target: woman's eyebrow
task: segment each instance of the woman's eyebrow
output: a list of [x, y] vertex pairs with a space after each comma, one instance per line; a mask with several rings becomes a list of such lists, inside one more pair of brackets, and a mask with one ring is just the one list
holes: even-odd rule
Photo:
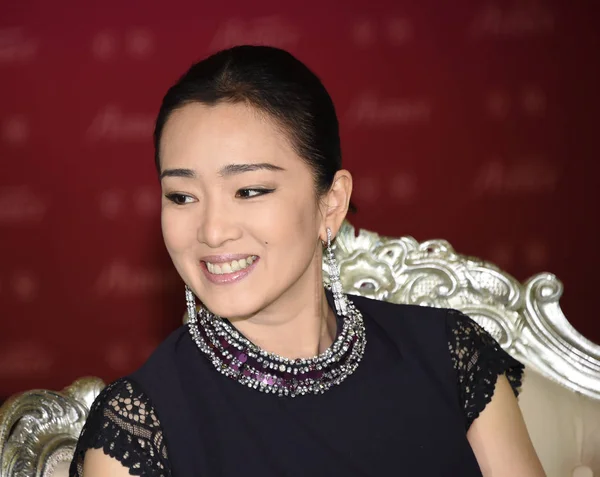
[[[284, 171], [285, 169], [270, 163], [249, 163], [247, 164], [230, 164], [223, 167], [219, 170], [219, 175], [222, 177], [230, 176], [240, 174], [246, 172], [250, 172], [259, 170], [280, 171]], [[160, 175], [160, 180], [166, 177], [173, 177], [196, 178], [197, 176], [194, 170], [185, 168], [176, 168], [172, 169], [165, 169]]]
[[220, 169], [219, 174], [222, 177], [240, 174], [246, 172], [250, 172], [259, 170], [280, 171], [284, 171], [285, 169], [276, 165], [268, 163], [250, 163], [248, 164], [230, 164], [225, 166]]
[[160, 175], [160, 181], [165, 177], [176, 177], [195, 178], [196, 174], [194, 170], [190, 169], [182, 168], [178, 168], [174, 169], [165, 169]]

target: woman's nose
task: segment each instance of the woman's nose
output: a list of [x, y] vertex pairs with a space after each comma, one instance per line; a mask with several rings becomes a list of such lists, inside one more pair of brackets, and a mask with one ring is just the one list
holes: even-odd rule
[[222, 206], [208, 206], [204, 209], [197, 232], [197, 238], [199, 242], [204, 243], [212, 248], [219, 248], [228, 241], [237, 239], [240, 235], [240, 224], [236, 222], [234, 215], [228, 211]]

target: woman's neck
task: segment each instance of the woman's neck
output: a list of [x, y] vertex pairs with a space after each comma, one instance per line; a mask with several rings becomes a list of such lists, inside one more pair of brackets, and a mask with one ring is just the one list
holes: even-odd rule
[[300, 281], [288, 290], [275, 302], [251, 318], [230, 321], [247, 339], [264, 350], [291, 359], [314, 357], [330, 347], [335, 338], [337, 330], [336, 316], [329, 306], [321, 279], [318, 284], [310, 283], [304, 284]]

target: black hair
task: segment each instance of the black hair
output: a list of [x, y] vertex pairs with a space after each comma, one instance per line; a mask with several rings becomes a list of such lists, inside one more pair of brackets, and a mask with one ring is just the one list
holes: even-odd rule
[[241, 45], [220, 51], [194, 64], [168, 91], [163, 99], [156, 122], [154, 133], [155, 163], [159, 174], [161, 170], [159, 148], [164, 126], [172, 112], [190, 103], [202, 103], [210, 106], [225, 102], [230, 103], [244, 103], [267, 115], [279, 125], [287, 135], [294, 150], [311, 168], [315, 181], [317, 195], [323, 194], [331, 187], [335, 173], [342, 168], [340, 139], [338, 121], [332, 99], [318, 77], [306, 66], [287, 51], [269, 46]]

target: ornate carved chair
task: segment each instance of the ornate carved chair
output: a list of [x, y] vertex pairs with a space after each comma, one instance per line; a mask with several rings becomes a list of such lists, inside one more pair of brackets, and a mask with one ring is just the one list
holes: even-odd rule
[[[420, 243], [410, 237], [387, 238], [362, 229], [356, 237], [354, 228], [346, 222], [336, 240], [336, 253], [340, 264], [342, 281], [347, 292], [388, 301], [460, 309], [484, 326], [508, 352], [528, 366], [519, 400], [530, 434], [548, 477], [583, 477], [600, 476], [600, 347], [581, 336], [567, 321], [559, 305], [562, 285], [553, 274], [545, 273], [536, 275], [523, 284], [491, 264], [472, 257], [457, 254], [446, 240], [432, 240]], [[91, 404], [104, 385], [101, 379], [87, 377], [78, 380], [61, 392], [34, 390], [11, 397], [0, 409], [0, 476], [65, 476], [75, 444]]]

